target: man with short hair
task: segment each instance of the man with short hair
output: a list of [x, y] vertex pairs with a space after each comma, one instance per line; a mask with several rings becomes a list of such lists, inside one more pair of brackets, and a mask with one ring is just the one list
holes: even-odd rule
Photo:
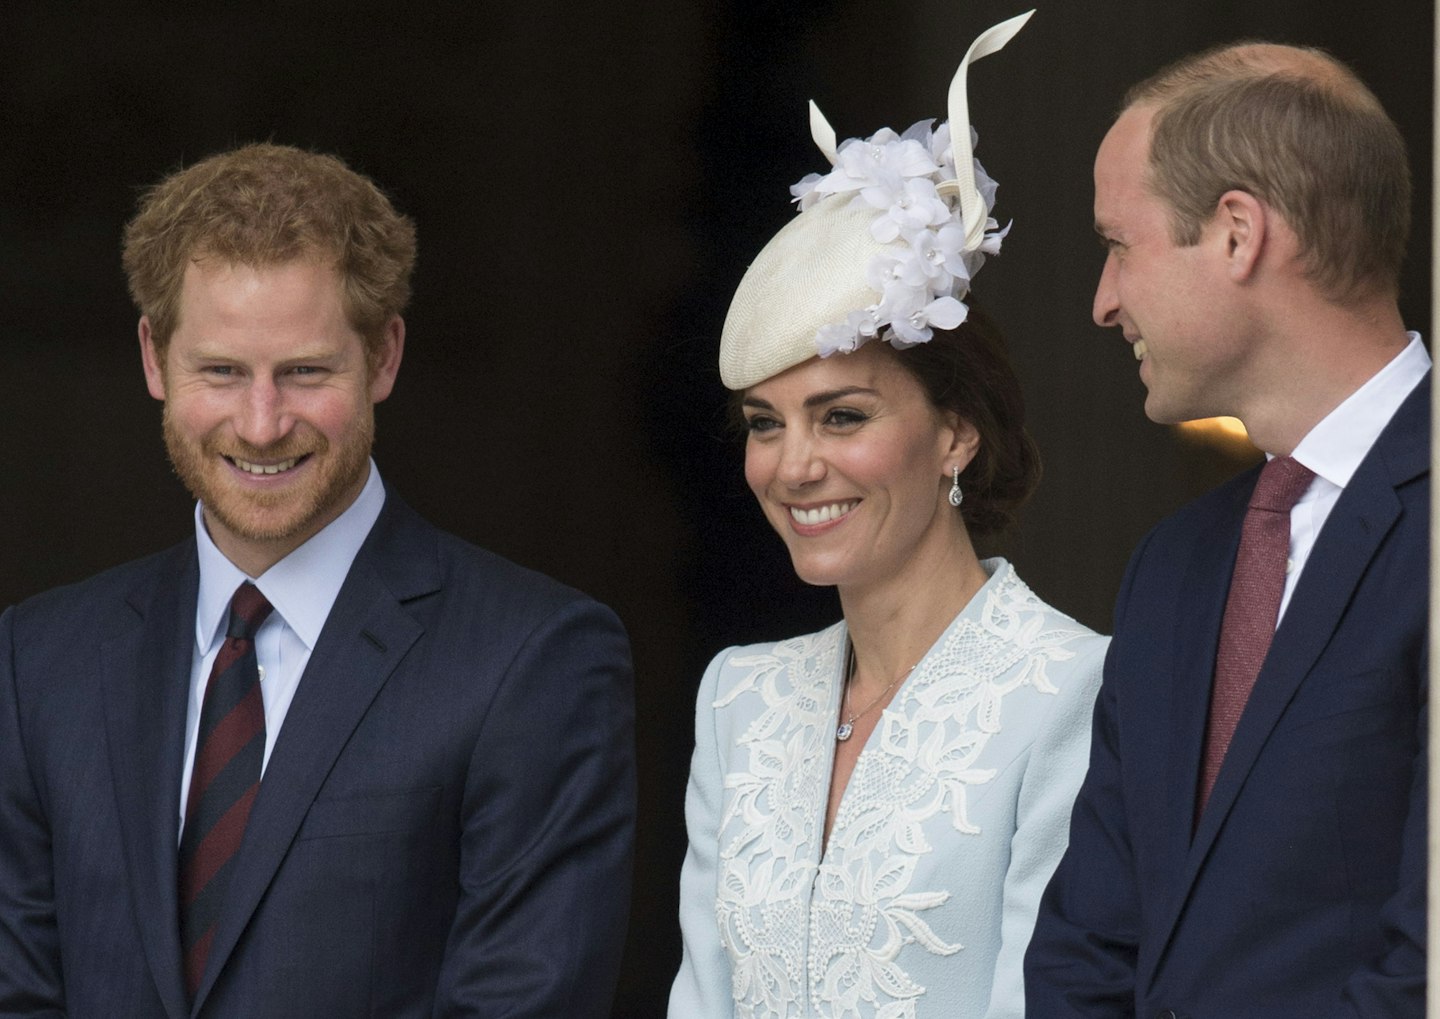
[[612, 612], [574, 591], [457, 540], [425, 523], [382, 483], [370, 457], [374, 404], [389, 396], [400, 366], [415, 240], [413, 227], [371, 182], [335, 159], [278, 145], [251, 145], [200, 162], [151, 189], [125, 234], [125, 265], [139, 310], [141, 356], [150, 393], [164, 403], [164, 437], [174, 469], [197, 499], [194, 540], [26, 602], [0, 616], [0, 1014], [132, 1017], [608, 1016], [626, 924], [634, 818], [633, 712], [628, 641]]
[[1396, 289], [1409, 221], [1410, 178], [1400, 135], [1370, 91], [1343, 65], [1317, 50], [1245, 43], [1190, 57], [1134, 88], [1100, 148], [1095, 165], [1095, 223], [1108, 252], [1095, 299], [1095, 322], [1119, 328], [1138, 359], [1149, 418], [1165, 423], [1215, 415], [1238, 416], [1269, 459], [1159, 524], [1135, 551], [1122, 586], [1095, 722], [1090, 770], [1073, 811], [1070, 846], [1045, 896], [1027, 959], [1027, 1014], [1045, 1019], [1072, 1017], [1420, 1016], [1424, 1008], [1430, 357], [1399, 317]]

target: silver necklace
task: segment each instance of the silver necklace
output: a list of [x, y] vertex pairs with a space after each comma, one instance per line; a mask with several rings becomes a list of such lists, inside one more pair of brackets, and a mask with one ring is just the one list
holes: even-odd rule
[[[858, 712], [849, 713], [847, 708], [848, 717], [836, 729], [835, 737], [838, 742], [844, 742], [851, 738], [855, 722], [877, 706], [880, 702], [901, 679], [906, 677], [918, 667], [919, 661], [901, 673], [896, 675], [886, 687], [864, 708]], [[849, 686], [855, 670], [855, 657], [852, 645], [848, 645], [846, 655], [846, 667], [843, 699], [848, 704], [849, 699]]]

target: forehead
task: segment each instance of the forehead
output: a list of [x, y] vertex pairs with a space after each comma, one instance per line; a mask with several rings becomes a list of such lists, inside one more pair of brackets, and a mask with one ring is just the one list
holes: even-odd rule
[[231, 325], [278, 326], [301, 319], [317, 322], [343, 317], [343, 291], [339, 276], [334, 267], [319, 262], [300, 260], [274, 265], [251, 265], [203, 258], [192, 261], [185, 270], [180, 293], [181, 321], [202, 317], [208, 321]]
[[203, 258], [188, 265], [182, 282], [177, 319], [166, 346], [172, 356], [270, 361], [356, 355], [363, 352], [365, 343], [346, 315], [341, 280], [332, 265], [301, 260], [270, 266], [253, 266]]
[[1155, 200], [1145, 185], [1149, 156], [1150, 132], [1154, 109], [1146, 105], [1135, 105], [1123, 112], [1107, 133], [1098, 150], [1094, 166], [1095, 190], [1095, 212], [1098, 228], [1108, 227], [1138, 202]]
[[872, 340], [851, 353], [837, 353], [825, 358], [816, 356], [745, 390], [745, 398], [775, 404], [789, 400], [802, 401], [813, 395], [855, 389], [871, 389], [883, 396], [899, 397], [912, 392], [920, 394], [919, 384], [895, 362], [899, 354], [888, 349], [882, 341]]

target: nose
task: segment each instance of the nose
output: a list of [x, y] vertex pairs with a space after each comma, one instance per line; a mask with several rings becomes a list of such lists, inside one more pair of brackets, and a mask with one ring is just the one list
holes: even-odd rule
[[283, 404], [282, 394], [273, 379], [258, 374], [245, 388], [241, 406], [235, 420], [236, 436], [256, 449], [265, 449], [284, 437], [290, 429], [290, 420]]
[[1118, 324], [1117, 318], [1120, 308], [1115, 282], [1114, 255], [1108, 253], [1097, 285], [1093, 302], [1092, 313], [1095, 324], [1104, 327], [1114, 326]]
[[777, 468], [777, 478], [788, 487], [795, 488], [820, 480], [824, 475], [824, 462], [818, 454], [812, 436], [802, 429], [791, 429], [785, 435]]

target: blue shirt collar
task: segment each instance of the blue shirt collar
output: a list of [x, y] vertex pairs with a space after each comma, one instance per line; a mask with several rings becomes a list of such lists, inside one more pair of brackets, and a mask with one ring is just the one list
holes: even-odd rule
[[357, 553], [382, 510], [386, 492], [372, 459], [367, 480], [359, 496], [332, 522], [257, 578], [250, 578], [224, 556], [207, 533], [200, 502], [195, 507], [195, 526], [199, 567], [199, 586], [196, 614], [196, 646], [203, 657], [220, 634], [234, 591], [247, 579], [254, 582], [278, 614], [312, 652]]

